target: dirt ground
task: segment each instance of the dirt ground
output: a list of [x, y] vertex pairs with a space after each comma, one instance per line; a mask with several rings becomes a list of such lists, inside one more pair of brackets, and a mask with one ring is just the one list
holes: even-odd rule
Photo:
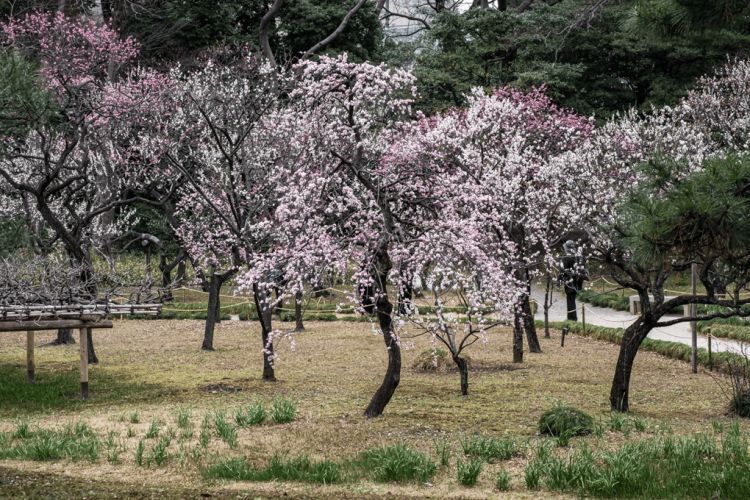
[[[383, 376], [386, 360], [385, 345], [369, 323], [308, 322], [306, 331], [295, 336], [295, 347], [286, 338], [277, 342], [277, 383], [263, 382], [260, 336], [256, 323], [224, 322], [217, 328], [214, 352], [201, 351], [202, 321], [116, 321], [114, 330], [96, 330], [95, 337], [100, 364], [90, 369], [91, 400], [77, 401], [78, 346], [44, 347], [36, 349], [37, 383], [31, 392], [24, 393], [25, 334], [6, 334], [0, 338], [0, 413], [0, 431], [12, 431], [22, 419], [29, 421], [32, 429], [54, 427], [85, 420], [102, 438], [112, 433], [123, 450], [116, 466], [108, 463], [103, 453], [98, 462], [35, 462], [8, 460], [0, 462], [0, 496], [63, 497], [272, 497], [281, 496], [320, 498], [389, 497], [482, 498], [499, 496], [493, 481], [501, 467], [511, 474], [512, 497], [538, 497], [540, 492], [527, 492], [523, 482], [524, 457], [486, 467], [474, 489], [458, 486], [454, 467], [440, 470], [430, 485], [399, 485], [364, 482], [325, 486], [284, 483], [206, 482], [198, 468], [216, 457], [242, 456], [260, 466], [275, 452], [338, 460], [352, 459], [365, 449], [386, 444], [407, 443], [435, 458], [435, 438], [443, 438], [452, 443], [454, 460], [460, 453], [460, 439], [477, 432], [492, 436], [511, 436], [535, 441], [538, 416], [559, 401], [573, 405], [604, 421], [609, 419], [608, 393], [618, 346], [570, 335], [561, 349], [557, 331], [550, 340], [542, 339], [543, 354], [527, 354], [522, 365], [511, 364], [511, 331], [497, 331], [488, 344], [471, 347], [470, 396], [460, 397], [458, 373], [419, 373], [412, 366], [416, 357], [431, 345], [423, 336], [405, 342], [401, 384], [382, 418], [365, 420], [361, 414]], [[648, 433], [672, 432], [684, 434], [710, 430], [713, 421], [728, 424], [726, 380], [706, 372], [692, 375], [687, 364], [642, 351], [636, 360], [631, 397], [632, 414], [648, 422]], [[175, 455], [196, 445], [203, 415], [224, 411], [231, 417], [236, 409], [259, 400], [269, 405], [276, 395], [284, 395], [296, 402], [300, 414], [293, 423], [240, 429], [237, 449], [231, 449], [214, 435], [202, 463], [173, 459], [163, 466], [137, 467], [134, 451], [153, 421], [178, 432], [171, 449]], [[602, 437], [574, 438], [571, 447], [585, 439], [594, 446], [612, 447], [639, 436], [607, 431]], [[194, 436], [182, 437], [175, 422], [180, 411], [190, 410]], [[52, 333], [37, 335], [37, 346], [52, 339]], [[136, 412], [138, 423], [130, 422]]]

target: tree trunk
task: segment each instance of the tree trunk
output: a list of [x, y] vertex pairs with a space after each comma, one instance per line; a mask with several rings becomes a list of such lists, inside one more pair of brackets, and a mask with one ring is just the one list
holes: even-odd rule
[[255, 303], [261, 330], [263, 349], [263, 370], [262, 379], [265, 381], [276, 381], [272, 360], [273, 356], [272, 327], [272, 321], [273, 311], [269, 304], [269, 298], [265, 291], [266, 297], [261, 297], [261, 292], [256, 284], [253, 285]]
[[302, 313], [302, 303], [303, 295], [301, 291], [297, 291], [295, 295], [295, 320], [296, 324], [295, 328], [295, 332], [301, 332], [305, 330], [303, 322]]
[[166, 258], [162, 250], [160, 257], [159, 267], [161, 272], [162, 278], [162, 287], [164, 291], [163, 301], [172, 301], [173, 299], [172, 290], [171, 292], [172, 280], [171, 275], [172, 267], [167, 263]]
[[71, 329], [57, 329], [57, 338], [49, 344], [52, 345], [71, 345], [76, 343], [73, 337]]
[[544, 337], [548, 339], [550, 338], [549, 321], [549, 310], [551, 307], [552, 279], [552, 275], [548, 271], [546, 286], [544, 304], [544, 328], [545, 330]]
[[377, 310], [376, 312], [385, 344], [388, 352], [388, 364], [385, 376], [381, 385], [373, 396], [369, 404], [364, 413], [367, 418], [373, 418], [381, 415], [392, 397], [400, 382], [401, 356], [400, 348], [394, 336], [391, 315], [393, 308], [384, 293], [377, 301]]
[[523, 363], [523, 332], [521, 322], [517, 313], [514, 317], [513, 340], [513, 363]]
[[98, 358], [96, 355], [94, 347], [92, 335], [93, 329], [89, 328], [88, 327], [87, 342], [88, 360], [88, 364], [98, 364]]
[[630, 326], [624, 332], [612, 384], [610, 395], [611, 411], [626, 412], [629, 410], [629, 385], [634, 361], [639, 348], [642, 342], [651, 330], [653, 325], [644, 322], [641, 317]]
[[219, 293], [221, 286], [221, 281], [218, 275], [214, 274], [210, 277], [209, 284], [209, 293], [207, 314], [204, 333], [204, 337], [201, 350], [214, 351], [213, 341], [217, 315], [219, 314]]
[[184, 258], [179, 261], [177, 268], [177, 272], [175, 282], [176, 284], [181, 285], [184, 283], [186, 276], [186, 264]]
[[530, 303], [530, 298], [527, 294], [522, 304], [522, 320], [528, 343], [530, 352], [535, 353], [541, 353], [542, 351], [538, 338], [534, 321], [534, 317]]
[[464, 397], [468, 395], [468, 365], [465, 359], [459, 356], [454, 356], [453, 359], [457, 366], [460, 374], [461, 386], [461, 393]]

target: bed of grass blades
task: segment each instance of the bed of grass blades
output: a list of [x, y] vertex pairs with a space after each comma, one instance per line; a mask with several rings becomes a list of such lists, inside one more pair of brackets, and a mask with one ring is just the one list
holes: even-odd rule
[[527, 488], [574, 493], [581, 496], [631, 498], [750, 498], [750, 459], [747, 437], [735, 423], [726, 430], [718, 429], [717, 435], [703, 434], [692, 436], [666, 436], [628, 442], [613, 450], [595, 450], [586, 445], [565, 453], [556, 453], [550, 441], [539, 443], [533, 459], [525, 466], [524, 475]]

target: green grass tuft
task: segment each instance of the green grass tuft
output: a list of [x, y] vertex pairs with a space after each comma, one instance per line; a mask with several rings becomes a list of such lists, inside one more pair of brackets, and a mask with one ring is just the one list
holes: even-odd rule
[[457, 460], [457, 478], [459, 483], [470, 488], [475, 485], [482, 470], [483, 465], [483, 461], [479, 460], [475, 458], [471, 458], [468, 462], [463, 462], [461, 459]]
[[523, 455], [523, 449], [517, 440], [509, 438], [498, 438], [475, 434], [468, 438], [462, 439], [461, 444], [463, 451], [466, 456], [481, 458], [489, 463], [496, 460], [508, 460], [514, 457]]
[[262, 403], [253, 403], [244, 410], [240, 407], [235, 414], [235, 421], [239, 427], [244, 428], [262, 424], [266, 419], [266, 412]]
[[296, 406], [293, 401], [284, 397], [276, 397], [272, 403], [271, 414], [271, 420], [277, 424], [282, 424], [291, 422], [295, 419], [297, 412]]
[[371, 473], [375, 482], [408, 482], [413, 481], [426, 482], [436, 473], [437, 465], [422, 453], [402, 444], [397, 444], [389, 446], [368, 450], [360, 455], [361, 465]]
[[509, 475], [506, 470], [502, 470], [497, 474], [496, 481], [496, 486], [499, 491], [508, 491], [510, 488], [510, 479]]
[[226, 414], [223, 412], [217, 412], [214, 417], [214, 425], [217, 435], [232, 448], [236, 448], [237, 444], [237, 431], [236, 427], [229, 423], [226, 418]]
[[33, 432], [22, 433], [17, 436], [17, 431], [10, 437], [5, 436], [4, 441], [0, 447], [0, 459], [9, 459], [43, 461], [69, 459], [74, 461], [85, 460], [93, 462], [98, 459], [101, 446], [100, 440], [84, 423], [82, 428], [78, 426], [73, 427], [68, 426], [61, 430], [40, 430]]
[[224, 479], [259, 482], [264, 481], [289, 481], [326, 484], [340, 483], [343, 479], [343, 474], [340, 467], [337, 463], [327, 460], [316, 462], [305, 456], [290, 459], [286, 459], [279, 455], [274, 455], [264, 468], [252, 468], [245, 459], [237, 458], [226, 459], [217, 462], [203, 470], [203, 477], [209, 479]]
[[709, 435], [682, 437], [669, 436], [627, 443], [615, 451], [603, 451], [593, 452], [585, 446], [561, 458], [548, 453], [540, 453], [526, 467], [527, 487], [531, 476], [531, 485], [543, 483], [547, 489], [589, 497], [689, 498], [750, 498], [750, 478], [747, 473], [750, 467], [747, 437], [740, 433], [739, 428], [736, 424], [720, 441]]

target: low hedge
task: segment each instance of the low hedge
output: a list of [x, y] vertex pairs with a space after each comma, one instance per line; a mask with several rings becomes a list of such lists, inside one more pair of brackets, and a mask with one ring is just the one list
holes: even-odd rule
[[629, 311], [629, 296], [622, 296], [612, 293], [600, 293], [593, 290], [582, 290], [578, 292], [577, 297], [580, 301], [599, 307], [611, 308], [620, 311]]
[[[587, 325], [585, 332], [581, 323], [568, 321], [564, 322], [550, 322], [550, 327], [559, 330], [568, 326], [569, 332], [599, 340], [610, 342], [619, 345], [624, 333], [624, 329]], [[641, 349], [657, 353], [666, 357], [689, 362], [691, 358], [691, 347], [684, 344], [646, 338], [641, 345]], [[727, 352], [713, 352], [712, 357], [712, 368], [717, 371], [728, 372], [730, 366], [745, 362], [743, 355]], [[698, 364], [705, 367], [709, 368], [708, 350], [699, 347], [698, 352]], [[535, 321], [538, 326], [543, 327], [543, 321]]]
[[709, 333], [714, 337], [735, 340], [743, 342], [750, 342], [750, 323], [746, 326], [740, 325], [724, 324], [719, 323], [710, 325], [700, 328], [701, 332], [708, 334]]

